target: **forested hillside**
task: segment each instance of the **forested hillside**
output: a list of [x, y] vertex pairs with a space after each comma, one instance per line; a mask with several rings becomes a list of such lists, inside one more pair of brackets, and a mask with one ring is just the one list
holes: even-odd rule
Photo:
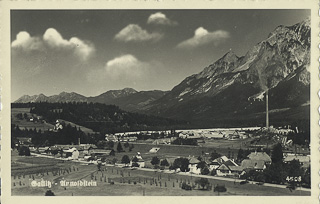
[[11, 108], [30, 108], [30, 113], [36, 114], [42, 116], [48, 122], [54, 124], [57, 119], [62, 119], [91, 129], [102, 134], [128, 131], [147, 130], [155, 130], [182, 127], [187, 124], [186, 122], [154, 116], [150, 116], [137, 113], [132, 113], [122, 110], [118, 107], [113, 105], [108, 105], [97, 103], [75, 102], [69, 103], [52, 103], [42, 102], [40, 103], [13, 103]]

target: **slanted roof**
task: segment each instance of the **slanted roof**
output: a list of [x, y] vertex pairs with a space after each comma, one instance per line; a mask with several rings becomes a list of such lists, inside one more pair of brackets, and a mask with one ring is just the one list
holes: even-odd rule
[[213, 160], [210, 164], [209, 162], [209, 165], [219, 165], [222, 164], [217, 161], [218, 160]]
[[264, 161], [260, 160], [256, 160], [244, 159], [241, 163], [241, 167], [244, 169], [255, 169], [260, 170], [264, 169], [265, 163]]
[[222, 164], [216, 169], [219, 170], [231, 170], [227, 165], [223, 164]]
[[[228, 161], [229, 159], [229, 158], [225, 156], [221, 156], [220, 159], [224, 162]], [[219, 159], [219, 158], [218, 157], [218, 159]]]
[[271, 162], [271, 158], [270, 157], [267, 153], [263, 152], [253, 152], [249, 154], [248, 157], [251, 160], [258, 160], [266, 162]]
[[98, 149], [94, 149], [94, 151], [93, 149], [91, 153], [94, 154], [108, 154], [109, 155], [110, 154], [112, 150]]
[[244, 168], [241, 166], [229, 166], [229, 169], [232, 171], [243, 171]]
[[236, 163], [231, 160], [229, 160], [223, 163], [226, 164], [228, 166], [238, 166]]
[[198, 164], [200, 161], [194, 157], [190, 157], [192, 158], [189, 158], [189, 163], [192, 164]]

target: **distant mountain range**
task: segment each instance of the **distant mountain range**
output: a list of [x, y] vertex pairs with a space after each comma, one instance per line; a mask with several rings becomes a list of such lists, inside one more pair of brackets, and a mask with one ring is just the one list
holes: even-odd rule
[[165, 95], [166, 92], [157, 90], [149, 91], [141, 91], [139, 92], [131, 88], [125, 88], [121, 90], [110, 90], [104, 93], [94, 97], [87, 97], [74, 92], [69, 93], [65, 92], [61, 92], [59, 95], [45, 96], [44, 94], [34, 95], [33, 96], [25, 95], [13, 102], [16, 103], [27, 103], [32, 102], [30, 103], [45, 102], [53, 103], [60, 102], [79, 102], [113, 104], [119, 106], [121, 109], [129, 111], [135, 111], [140, 109], [145, 106], [151, 102], [160, 98]]
[[265, 91], [269, 90], [270, 121], [275, 123], [287, 120], [309, 119], [310, 83], [310, 74], [309, 70], [310, 60], [310, 19], [305, 20], [292, 26], [279, 26], [269, 34], [267, 38], [253, 47], [244, 56], [238, 57], [234, 52], [229, 52], [212, 64], [206, 67], [200, 73], [189, 76], [171, 90], [167, 92], [159, 91], [144, 91], [138, 92], [133, 89], [128, 88], [121, 90], [115, 90], [107, 92], [95, 97], [87, 97], [74, 93], [62, 93], [58, 95], [47, 97], [42, 94], [34, 96], [24, 96], [14, 102], [20, 103], [46, 101], [51, 102], [66, 102], [71, 101], [96, 102], [117, 105], [125, 110], [142, 112], [148, 114], [171, 118], [187, 120], [206, 126], [223, 126], [227, 121], [231, 126], [234, 120], [235, 125], [258, 125], [264, 123], [265, 107], [264, 97]]

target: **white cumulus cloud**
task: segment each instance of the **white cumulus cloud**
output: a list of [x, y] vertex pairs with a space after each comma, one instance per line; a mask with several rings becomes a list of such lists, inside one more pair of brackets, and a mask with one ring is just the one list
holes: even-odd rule
[[37, 37], [31, 37], [29, 33], [25, 31], [21, 31], [16, 35], [16, 39], [11, 43], [12, 48], [20, 48], [24, 50], [39, 50], [43, 47], [41, 39]]
[[223, 30], [219, 30], [211, 32], [210, 32], [202, 27], [200, 27], [196, 29], [193, 37], [178, 44], [177, 47], [180, 48], [193, 48], [201, 46], [207, 44], [212, 44], [216, 46], [221, 43], [225, 41], [226, 39], [230, 38], [230, 36], [229, 32]]
[[145, 62], [143, 62], [139, 60], [134, 56], [130, 54], [126, 54], [115, 58], [111, 60], [106, 63], [105, 68], [106, 71], [108, 76], [114, 78], [137, 78], [142, 77], [145, 72], [148, 71], [149, 64]]
[[155, 41], [153, 42], [160, 40], [163, 36], [162, 34], [158, 33], [150, 33], [146, 30], [142, 29], [139, 25], [135, 24], [130, 24], [124, 28], [117, 34], [116, 33], [115, 39], [119, 41], [130, 42], [134, 42], [151, 41]]
[[176, 21], [173, 21], [166, 17], [166, 15], [160, 12], [156, 12], [158, 13], [151, 14], [148, 19], [147, 22], [149, 24], [167, 25], [173, 26], [178, 24], [177, 23]]
[[56, 29], [52, 28], [48, 28], [45, 32], [42, 37], [32, 37], [28, 32], [24, 31], [18, 33], [16, 39], [11, 43], [12, 48], [21, 48], [25, 51], [39, 50], [43, 50], [49, 47], [54, 50], [57, 49], [62, 49], [73, 52], [76, 56], [77, 55], [80, 59], [85, 60], [90, 57], [90, 56], [95, 50], [93, 43], [86, 42], [76, 37], [73, 37], [68, 40], [64, 39], [60, 33]]

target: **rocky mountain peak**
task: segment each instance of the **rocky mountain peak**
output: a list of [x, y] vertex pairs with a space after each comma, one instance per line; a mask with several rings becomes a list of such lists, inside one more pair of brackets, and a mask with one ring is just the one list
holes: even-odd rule
[[229, 63], [233, 63], [237, 61], [238, 61], [239, 57], [238, 57], [232, 50], [228, 52], [219, 60]]

